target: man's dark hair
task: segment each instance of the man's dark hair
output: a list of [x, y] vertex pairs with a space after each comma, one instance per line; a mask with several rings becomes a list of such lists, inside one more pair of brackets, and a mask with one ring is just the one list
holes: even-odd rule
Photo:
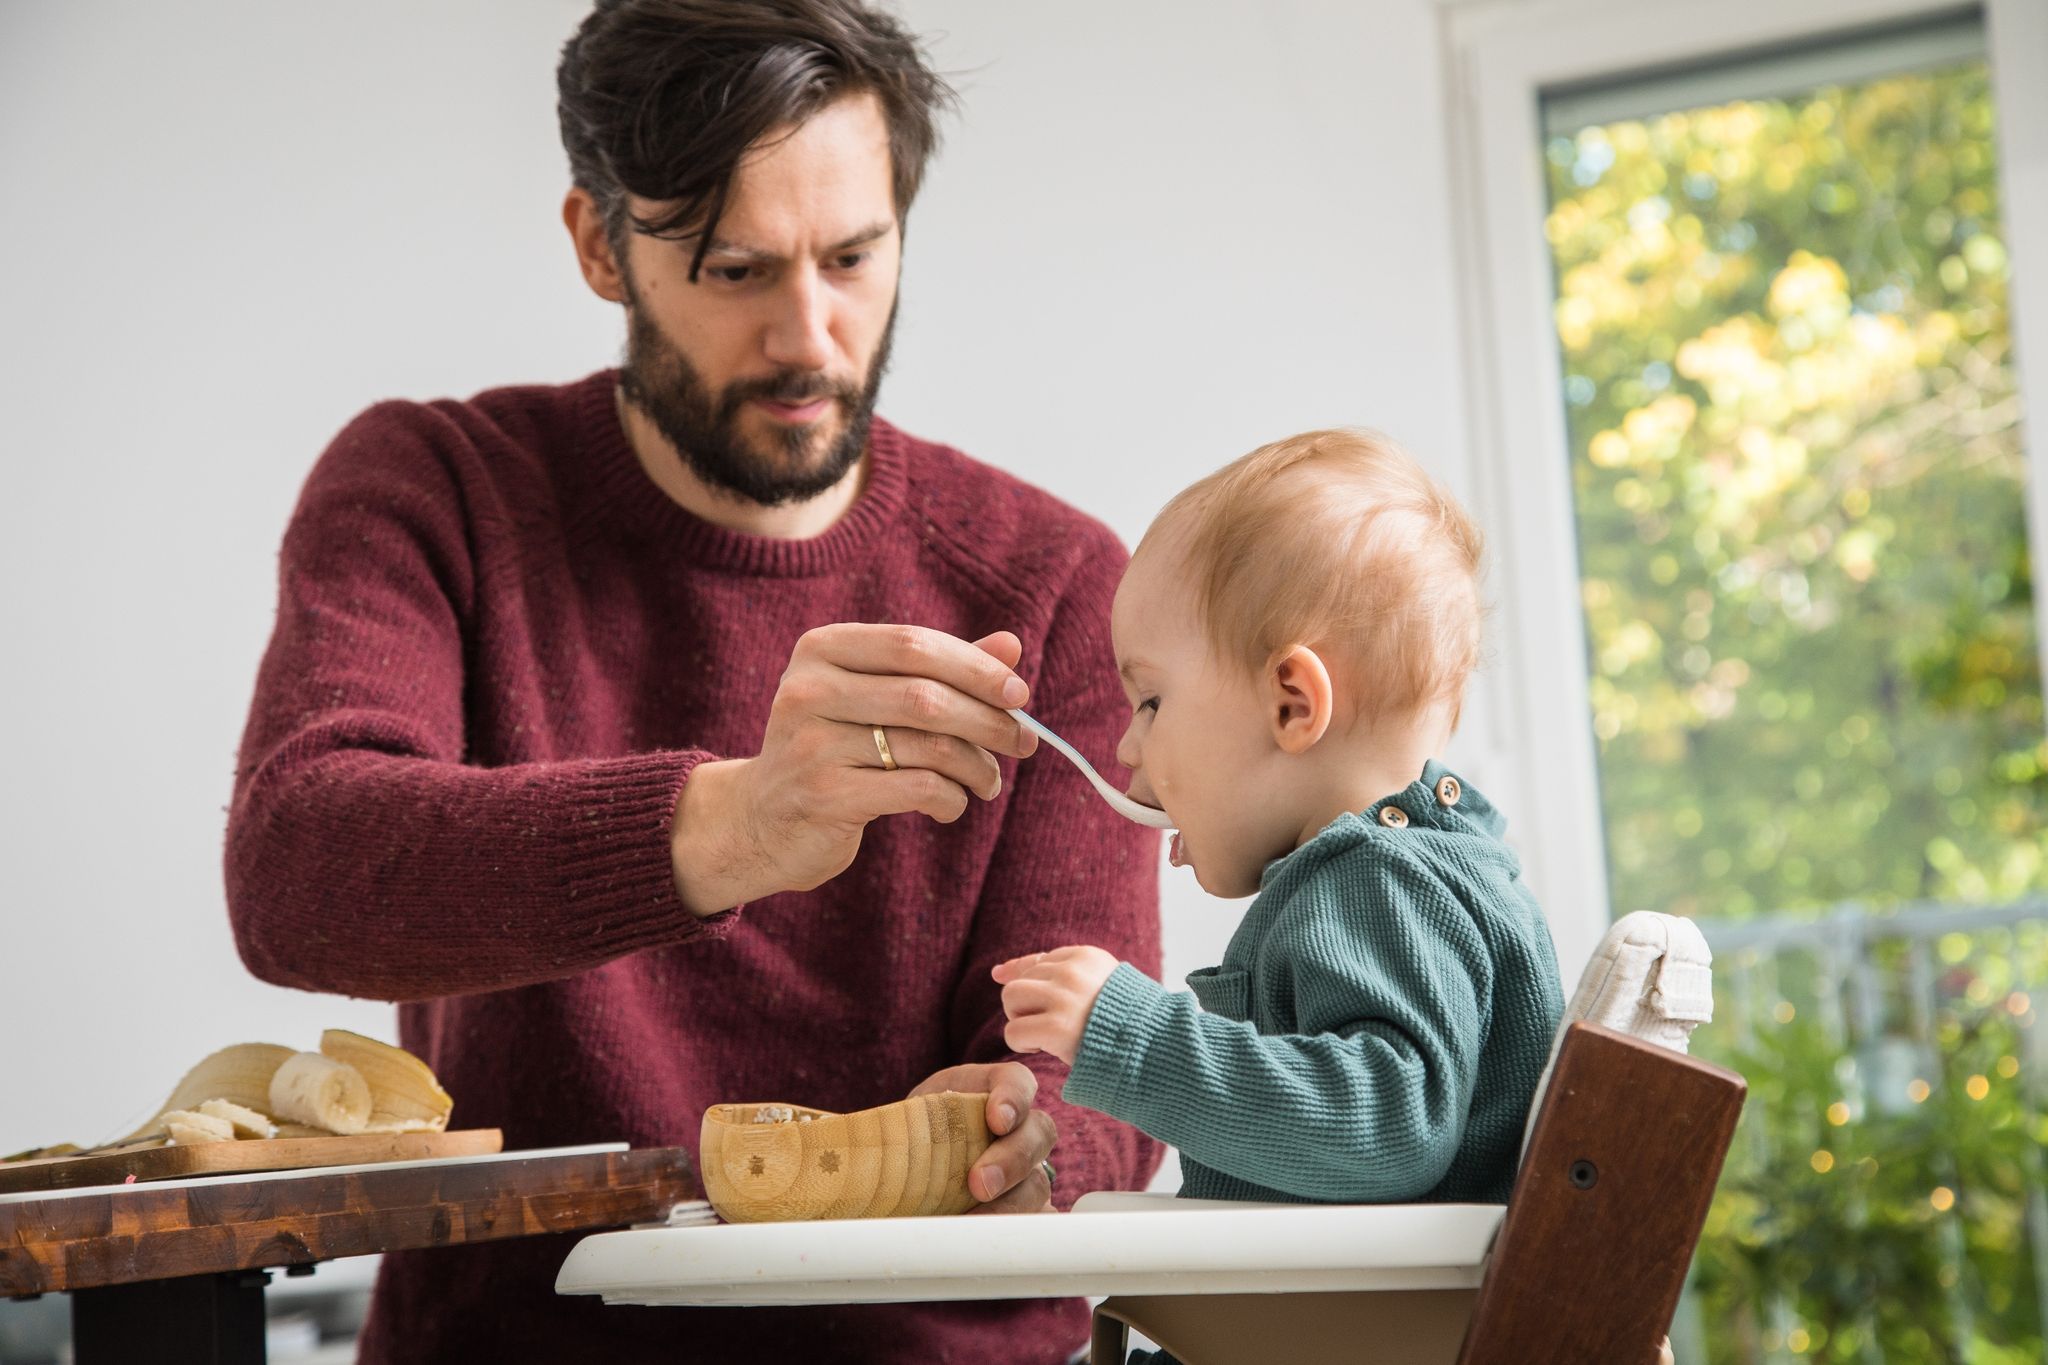
[[[950, 87], [929, 67], [915, 37], [893, 17], [853, 0], [601, 0], [566, 45], [557, 71], [559, 124], [574, 183], [594, 197], [616, 248], [628, 229], [675, 240], [698, 237], [689, 275], [694, 282], [726, 202], [737, 166], [745, 150], [777, 128], [794, 127], [843, 95], [866, 92], [879, 98], [889, 132], [895, 210], [899, 220], [907, 213], [938, 140], [937, 114], [954, 99]], [[648, 218], [628, 211], [628, 193], [665, 205]]]

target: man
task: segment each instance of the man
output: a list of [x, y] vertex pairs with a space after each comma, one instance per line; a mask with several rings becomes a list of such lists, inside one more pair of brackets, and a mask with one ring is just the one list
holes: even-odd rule
[[[1007, 1053], [991, 964], [1050, 942], [1095, 941], [1157, 973], [1155, 836], [1117, 820], [1065, 766], [1021, 762], [1035, 746], [1006, 711], [1021, 704], [1104, 761], [1125, 718], [1105, 630], [1124, 554], [1108, 531], [1033, 489], [872, 417], [894, 314], [902, 231], [947, 93], [898, 24], [849, 0], [606, 0], [564, 49], [559, 109], [574, 182], [563, 211], [587, 283], [626, 313], [626, 364], [569, 386], [496, 389], [465, 402], [379, 404], [345, 428], [312, 472], [283, 544], [279, 616], [245, 734], [225, 852], [230, 911], [244, 961], [265, 980], [399, 1001], [401, 1038], [443, 1077], [462, 1125], [503, 1127], [509, 1148], [608, 1140], [693, 1147], [708, 1103], [773, 1099], [851, 1111], [929, 1089], [988, 1090], [994, 1144], [969, 1181], [987, 1211], [1035, 1211], [1093, 1188], [1142, 1186], [1159, 1153], [1131, 1129], [1059, 1103], [1053, 1065]], [[707, 1311], [618, 1309], [552, 1295], [564, 1238], [387, 1257], [365, 1332], [364, 1360], [1064, 1360], [1087, 1336], [1080, 1301]]]

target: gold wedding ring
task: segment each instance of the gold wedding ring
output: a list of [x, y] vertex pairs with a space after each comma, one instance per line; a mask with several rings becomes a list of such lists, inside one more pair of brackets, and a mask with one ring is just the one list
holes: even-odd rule
[[884, 771], [895, 771], [899, 766], [894, 758], [882, 726], [871, 727], [875, 744]]

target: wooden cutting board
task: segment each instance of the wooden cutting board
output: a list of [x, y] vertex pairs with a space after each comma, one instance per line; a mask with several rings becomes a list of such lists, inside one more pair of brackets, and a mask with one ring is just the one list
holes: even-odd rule
[[0, 1164], [0, 1194], [49, 1189], [69, 1189], [189, 1177], [492, 1154], [502, 1150], [502, 1130], [491, 1129], [211, 1142], [186, 1146], [158, 1146]]

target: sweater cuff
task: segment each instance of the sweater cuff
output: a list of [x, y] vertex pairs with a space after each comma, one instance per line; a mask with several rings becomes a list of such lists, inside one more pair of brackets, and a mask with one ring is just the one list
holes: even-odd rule
[[1075, 1060], [1061, 1092], [1063, 1100], [1121, 1117], [1126, 1085], [1142, 1068], [1144, 1059], [1171, 999], [1165, 988], [1129, 964], [1120, 962], [1103, 984], [1085, 1024]]
[[730, 932], [743, 906], [700, 918], [683, 905], [675, 889], [671, 843], [675, 811], [684, 786], [697, 766], [715, 757], [703, 751], [660, 751], [573, 765], [563, 777], [562, 809], [568, 814], [558, 829], [557, 891], [566, 905], [584, 908], [578, 919], [603, 958]]

